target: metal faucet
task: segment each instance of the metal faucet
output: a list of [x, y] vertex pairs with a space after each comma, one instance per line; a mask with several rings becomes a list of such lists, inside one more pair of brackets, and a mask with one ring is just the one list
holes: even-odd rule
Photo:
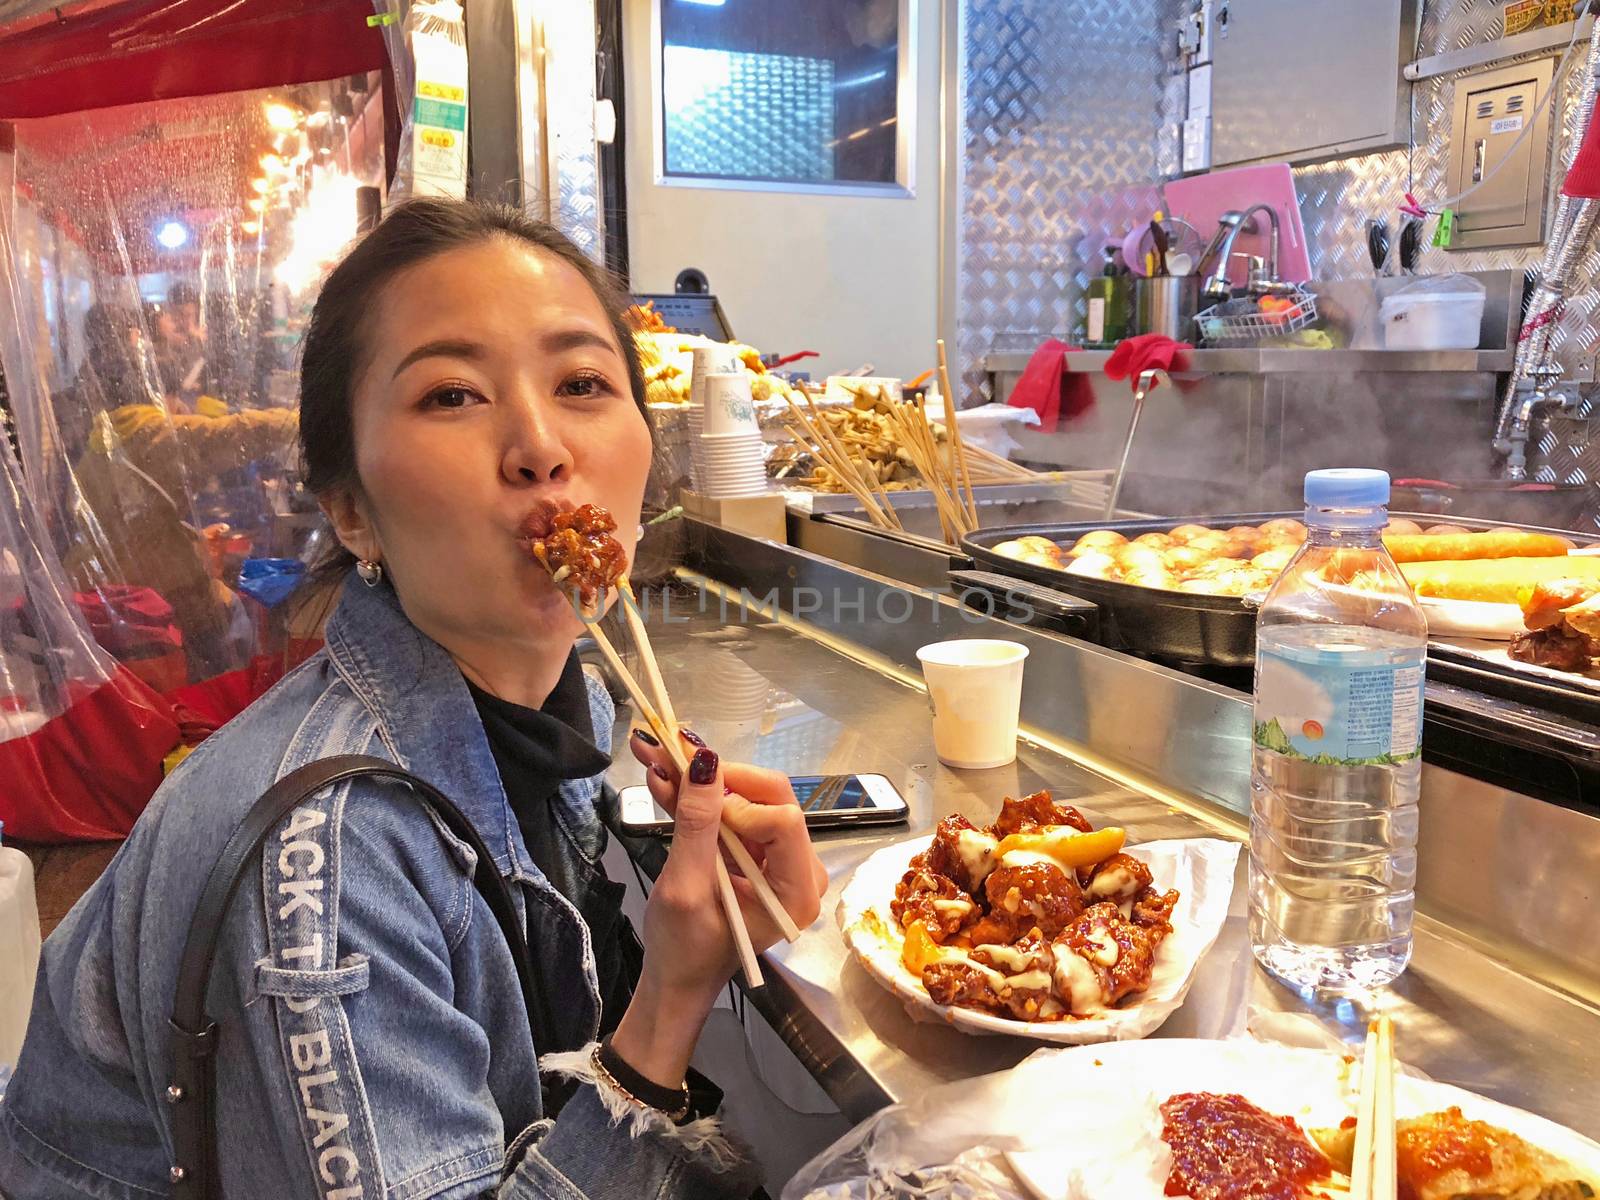
[[1580, 402], [1576, 395], [1558, 390], [1556, 386], [1563, 372], [1560, 366], [1547, 360], [1530, 368], [1525, 379], [1516, 382], [1513, 394], [1502, 415], [1501, 428], [1493, 442], [1494, 451], [1506, 456], [1502, 469], [1503, 478], [1512, 481], [1527, 480], [1527, 446], [1531, 438], [1532, 421], [1538, 412], [1550, 410], [1570, 410]]
[[1232, 286], [1228, 279], [1228, 269], [1233, 253], [1233, 247], [1239, 233], [1257, 231], [1253, 216], [1258, 211], [1266, 214], [1270, 227], [1269, 250], [1267, 268], [1268, 275], [1265, 283], [1252, 283], [1251, 290], [1265, 292], [1276, 290], [1278, 285], [1280, 226], [1278, 215], [1270, 205], [1257, 204], [1242, 212], [1232, 211], [1223, 213], [1219, 220], [1219, 229], [1198, 266], [1203, 270], [1205, 259], [1213, 249], [1217, 252], [1216, 271], [1204, 281], [1203, 294], [1215, 303], [1231, 299]]

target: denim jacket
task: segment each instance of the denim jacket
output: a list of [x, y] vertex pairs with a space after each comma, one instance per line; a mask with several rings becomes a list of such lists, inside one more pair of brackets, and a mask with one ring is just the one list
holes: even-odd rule
[[[485, 1196], [571, 1199], [748, 1195], [753, 1180], [710, 1119], [679, 1127], [595, 1081], [585, 1051], [598, 1026], [599, 1004], [590, 934], [570, 899], [604, 882], [597, 863], [605, 841], [597, 778], [563, 784], [555, 809], [565, 851], [559, 892], [531, 861], [464, 681], [450, 657], [409, 622], [388, 585], [370, 589], [349, 580], [321, 651], [196, 750], [159, 790], [108, 868], [46, 943], [21, 1062], [0, 1106], [0, 1194], [13, 1200], [143, 1200], [168, 1194], [172, 1141], [166, 1101], [174, 1039], [168, 1026], [181, 948], [205, 878], [240, 818], [276, 778], [320, 758], [353, 752], [389, 758], [440, 787], [474, 823], [521, 903], [533, 960], [555, 1013], [547, 1044], [536, 1047], [505, 938], [471, 881], [472, 854], [398, 785], [357, 778], [302, 804], [269, 836], [256, 883], [241, 886], [223, 929], [207, 1009], [219, 1025], [216, 1096], [221, 1177], [229, 1200], [407, 1200]], [[579, 1084], [553, 1122], [542, 1110], [539, 1058]], [[597, 745], [608, 751], [614, 710], [602, 687], [588, 681]]]

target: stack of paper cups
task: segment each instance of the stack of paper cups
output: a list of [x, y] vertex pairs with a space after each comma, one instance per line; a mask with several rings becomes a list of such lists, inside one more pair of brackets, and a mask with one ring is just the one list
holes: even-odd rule
[[767, 490], [762, 436], [758, 427], [748, 376], [741, 371], [709, 374], [704, 377], [702, 388], [703, 401], [700, 431], [694, 439], [700, 458], [699, 492], [708, 497], [722, 499], [759, 495]]
[[700, 438], [703, 428], [704, 406], [704, 381], [708, 375], [730, 373], [741, 370], [741, 364], [730, 346], [723, 344], [708, 344], [693, 346], [688, 421], [691, 450], [691, 482], [694, 488], [704, 494], [704, 467]]

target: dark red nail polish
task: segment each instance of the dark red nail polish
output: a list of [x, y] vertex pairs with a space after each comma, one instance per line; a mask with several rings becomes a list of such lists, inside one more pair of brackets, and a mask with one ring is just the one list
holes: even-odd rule
[[707, 744], [701, 737], [692, 730], [686, 728], [680, 730], [680, 736], [692, 744], [703, 749]]
[[638, 740], [651, 747], [660, 747], [660, 742], [656, 737], [644, 728], [633, 728], [631, 736]]
[[666, 782], [672, 783], [672, 776], [663, 766], [657, 764], [652, 766], [651, 771], [653, 775]]
[[713, 751], [703, 746], [695, 752], [689, 766], [689, 781], [697, 785], [705, 785], [713, 782], [717, 774], [719, 763], [718, 755]]

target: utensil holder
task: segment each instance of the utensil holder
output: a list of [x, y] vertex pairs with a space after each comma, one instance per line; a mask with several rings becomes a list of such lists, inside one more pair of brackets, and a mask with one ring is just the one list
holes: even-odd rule
[[1156, 333], [1181, 341], [1194, 341], [1193, 321], [1199, 306], [1201, 278], [1197, 275], [1181, 276], [1159, 276], [1139, 278], [1135, 282], [1135, 331], [1141, 334]]

